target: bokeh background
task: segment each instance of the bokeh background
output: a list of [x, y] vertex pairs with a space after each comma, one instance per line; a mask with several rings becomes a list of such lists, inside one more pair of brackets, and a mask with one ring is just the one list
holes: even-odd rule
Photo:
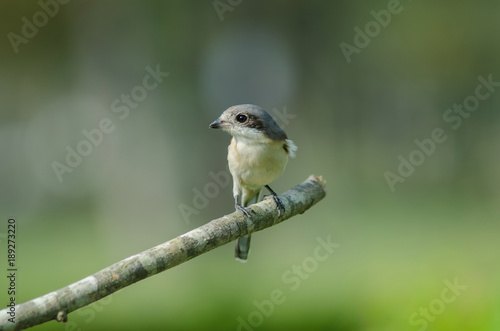
[[[18, 225], [18, 302], [23, 302], [68, 285], [115, 262], [177, 236], [233, 210], [231, 184], [224, 187], [187, 218], [178, 206], [193, 206], [194, 193], [214, 181], [209, 173], [227, 171], [226, 156], [229, 135], [207, 128], [229, 105], [254, 102], [271, 112], [299, 147], [297, 158], [290, 161], [284, 175], [271, 186], [281, 193], [315, 173], [327, 180], [328, 196], [308, 212], [254, 235], [248, 264], [234, 262], [232, 243], [139, 283], [69, 315], [69, 324], [46, 323], [35, 330], [237, 330], [500, 330], [499, 198], [500, 194], [500, 91], [495, 88], [455, 130], [442, 118], [446, 111], [475, 93], [479, 76], [500, 82], [499, 1], [401, 1], [386, 27], [372, 27], [370, 42], [347, 59], [340, 48], [341, 42], [354, 46], [355, 28], [362, 29], [381, 11], [398, 4], [385, 1], [94, 1], [60, 3], [45, 1], [5, 1], [0, 4], [0, 91], [0, 169], [1, 251], [6, 252], [7, 219], [14, 216]], [[392, 191], [384, 175], [388, 171], [398, 175], [399, 155], [406, 159], [417, 147], [414, 141], [428, 139], [437, 127], [448, 137]], [[97, 129], [103, 119], [110, 119], [114, 129], [59, 181], [52, 163], [66, 164], [67, 153], [86, 139], [83, 131]], [[301, 279], [299, 288], [294, 291], [282, 276], [313, 256], [319, 237], [341, 245]], [[260, 320], [254, 301], [268, 300], [275, 289], [282, 291], [286, 299]], [[145, 95], [139, 92], [150, 66], [170, 74]], [[7, 304], [6, 277], [0, 277], [2, 305]], [[22, 27], [37, 18], [40, 28], [23, 30], [31, 37], [24, 39]], [[141, 100], [127, 105], [122, 97], [133, 93]], [[459, 283], [458, 295], [448, 289], [446, 281]]]

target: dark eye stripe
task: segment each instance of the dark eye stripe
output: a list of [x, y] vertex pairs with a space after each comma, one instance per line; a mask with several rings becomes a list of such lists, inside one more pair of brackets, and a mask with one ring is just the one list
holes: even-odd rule
[[260, 130], [264, 129], [264, 124], [262, 120], [254, 118], [250, 118], [250, 119], [247, 124], [248, 127], [253, 128]]

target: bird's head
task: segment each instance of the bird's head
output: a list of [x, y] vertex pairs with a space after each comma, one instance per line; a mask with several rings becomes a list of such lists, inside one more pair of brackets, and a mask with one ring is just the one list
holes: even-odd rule
[[235, 137], [246, 139], [258, 142], [268, 139], [279, 141], [287, 139], [286, 133], [279, 127], [270, 114], [263, 109], [255, 105], [249, 104], [239, 105], [233, 106], [224, 111], [218, 119], [211, 123], [209, 127], [226, 131]]

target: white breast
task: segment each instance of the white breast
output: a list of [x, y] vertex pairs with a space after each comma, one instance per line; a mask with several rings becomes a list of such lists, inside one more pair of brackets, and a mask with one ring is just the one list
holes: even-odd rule
[[233, 138], [228, 149], [228, 161], [231, 174], [239, 180], [241, 184], [250, 189], [257, 189], [272, 182], [281, 175], [288, 161], [288, 154], [283, 147], [283, 142], [278, 142], [270, 140], [257, 142], [251, 141], [247, 139], [237, 138]]

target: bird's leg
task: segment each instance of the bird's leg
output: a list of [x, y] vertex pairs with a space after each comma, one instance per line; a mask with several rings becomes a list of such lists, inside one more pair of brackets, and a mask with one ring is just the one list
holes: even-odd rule
[[247, 207], [243, 207], [238, 201], [238, 195], [236, 195], [234, 196], [235, 202], [235, 206], [236, 210], [238, 210], [242, 212], [247, 218], [252, 219], [252, 217], [249, 212], [249, 211], [254, 212], [251, 208]]
[[281, 215], [281, 211], [285, 212], [285, 209], [280, 199], [279, 199], [277, 194], [271, 189], [269, 185], [265, 185], [265, 186], [269, 191], [270, 192], [278, 210], [278, 217], [282, 216]]

